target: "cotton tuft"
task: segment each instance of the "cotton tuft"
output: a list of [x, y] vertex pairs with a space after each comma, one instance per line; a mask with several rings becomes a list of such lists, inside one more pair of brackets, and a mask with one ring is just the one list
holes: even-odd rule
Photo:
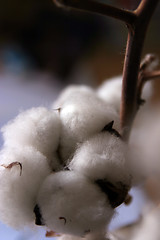
[[79, 96], [87, 95], [89, 97], [93, 97], [95, 96], [95, 92], [91, 87], [84, 85], [71, 85], [67, 87], [61, 92], [61, 93], [57, 100], [53, 103], [52, 108], [53, 108], [57, 109], [62, 107], [67, 103], [65, 102], [70, 102], [75, 101], [73, 100]]
[[[110, 104], [119, 114], [120, 110], [121, 97], [122, 87], [122, 76], [119, 76], [115, 77], [108, 79], [102, 83], [97, 90], [97, 95], [102, 99], [108, 104]], [[142, 99], [149, 101], [153, 93], [153, 89], [152, 82], [147, 82], [144, 86], [142, 94]]]
[[101, 179], [105, 179], [113, 183], [121, 182], [127, 185], [130, 185], [131, 178], [129, 170], [127, 164], [126, 165], [129, 155], [126, 143], [125, 143], [118, 137], [113, 135], [109, 132], [103, 132], [91, 138], [79, 146], [69, 166], [72, 169], [88, 177], [93, 180]]
[[33, 147], [46, 156], [50, 161], [50, 163], [54, 165], [54, 169], [58, 167], [58, 162], [52, 163], [53, 159], [52, 157], [57, 150], [59, 142], [60, 130], [60, 126], [61, 126], [59, 117], [55, 111], [47, 109], [43, 107], [39, 107], [37, 108], [33, 108], [26, 111], [20, 113], [17, 117], [2, 128], [2, 130], [4, 141], [4, 147], [18, 147], [20, 148], [24, 146], [29, 146]]
[[113, 121], [116, 128], [119, 129], [119, 117], [115, 110], [98, 97], [96, 95], [93, 91], [87, 88], [81, 87], [73, 87], [65, 91], [64, 92], [64, 97], [62, 91], [62, 96], [56, 101], [60, 104], [56, 106], [60, 109], [60, 117], [62, 124], [62, 129], [60, 139], [60, 153], [62, 158], [65, 162], [72, 157], [77, 147], [77, 144], [82, 142], [86, 140], [90, 137], [102, 131], [105, 126], [110, 122]]
[[[1, 184], [0, 193], [0, 220], [4, 223], [12, 227], [17, 229], [21, 229], [27, 226], [33, 225], [34, 221], [34, 216], [33, 209], [35, 204], [38, 191], [43, 181], [51, 172], [51, 170], [48, 164], [47, 158], [35, 149], [31, 147], [25, 147], [25, 146], [18, 149], [12, 148], [6, 148], [1, 151], [0, 156], [0, 180]], [[13, 163], [17, 163], [18, 164], [9, 165]]]
[[61, 234], [68, 234], [83, 237], [88, 234], [98, 231], [106, 227], [110, 220], [113, 215], [114, 211], [109, 204], [107, 196], [103, 193], [100, 190], [96, 185], [90, 182], [87, 178], [76, 173], [72, 171], [63, 171], [51, 175], [47, 177], [43, 184], [41, 188], [38, 196], [37, 203], [40, 209], [41, 214], [43, 221], [48, 228], [52, 230]]

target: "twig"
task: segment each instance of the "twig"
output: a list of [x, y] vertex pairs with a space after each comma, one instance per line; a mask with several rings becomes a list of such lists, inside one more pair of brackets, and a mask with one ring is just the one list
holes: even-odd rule
[[137, 111], [137, 92], [138, 78], [140, 62], [145, 36], [147, 29], [149, 23], [153, 13], [157, 5], [159, 0], [142, 0], [138, 7], [134, 12], [136, 16], [136, 19], [132, 26], [129, 26], [127, 45], [124, 64], [123, 73], [122, 99], [121, 106], [121, 124], [123, 139], [128, 140], [133, 122], [135, 116]]
[[160, 78], [160, 70], [156, 70], [158, 71], [146, 72], [143, 77], [145, 82], [152, 79]]
[[132, 11], [127, 10], [115, 7], [102, 3], [98, 2], [95, 0], [53, 0], [53, 1], [57, 6], [62, 7], [68, 7], [76, 9], [90, 12], [106, 16], [109, 16], [116, 19], [120, 20], [124, 22], [128, 25], [132, 25], [132, 24], [134, 21], [136, 16], [135, 15]]

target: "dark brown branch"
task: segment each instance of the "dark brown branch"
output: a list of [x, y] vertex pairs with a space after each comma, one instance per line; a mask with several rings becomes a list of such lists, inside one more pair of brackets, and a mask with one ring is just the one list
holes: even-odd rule
[[64, 7], [70, 7], [76, 9], [90, 12], [103, 15], [105, 16], [109, 16], [116, 19], [120, 20], [124, 22], [128, 25], [132, 25], [132, 24], [135, 20], [136, 16], [135, 15], [132, 11], [127, 10], [114, 7], [107, 4], [101, 3], [94, 0], [53, 0], [53, 2], [59, 6]]
[[147, 29], [149, 23], [152, 15], [157, 5], [159, 0], [142, 0], [136, 11], [134, 11], [137, 17], [135, 21], [131, 27], [129, 25], [129, 28], [127, 44], [123, 74], [122, 100], [121, 105], [121, 121], [122, 133], [124, 140], [128, 140], [133, 121], [137, 111], [137, 92], [138, 78], [140, 62], [145, 36]]

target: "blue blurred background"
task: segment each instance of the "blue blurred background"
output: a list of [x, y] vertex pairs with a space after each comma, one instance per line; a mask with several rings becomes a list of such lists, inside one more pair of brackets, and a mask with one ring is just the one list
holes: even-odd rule
[[[82, 84], [86, 84], [96, 86], [105, 79], [122, 73], [125, 45], [127, 33], [126, 28], [123, 24], [109, 18], [86, 13], [57, 9], [51, 0], [17, 0], [13, 1], [5, 0], [1, 0], [0, 3], [0, 127], [18, 114], [20, 110], [24, 110], [36, 106], [49, 106], [57, 97], [60, 91], [67, 85], [71, 83]], [[114, 218], [110, 227], [112, 229], [116, 227], [133, 221], [138, 218], [145, 197], [143, 193], [140, 189], [135, 189], [131, 192], [135, 196], [132, 204], [128, 207], [121, 206], [118, 210], [119, 214]], [[0, 223], [0, 239], [13, 240], [26, 240], [45, 239], [45, 230], [41, 229], [33, 230], [25, 229], [20, 232], [9, 228]], [[160, 49], [159, 45], [160, 39], [159, 29], [160, 17], [160, 8], [158, 7], [151, 22], [147, 36], [144, 49], [144, 53], [153, 52], [160, 56]], [[100, 2], [104, 2], [129, 9], [134, 9], [140, 0], [104, 0]], [[156, 82], [154, 99], [155, 103], [159, 97], [159, 83]], [[0, 134], [0, 146], [4, 143]]]

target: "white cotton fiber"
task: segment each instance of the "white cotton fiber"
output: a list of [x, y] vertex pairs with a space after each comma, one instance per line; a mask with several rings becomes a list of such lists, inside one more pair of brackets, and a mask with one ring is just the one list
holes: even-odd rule
[[77, 146], [77, 143], [80, 143], [84, 141], [95, 134], [101, 132], [102, 130], [109, 122], [114, 121], [114, 127], [119, 130], [119, 117], [115, 110], [105, 103], [104, 101], [97, 97], [95, 93], [90, 90], [85, 90], [81, 91], [73, 88], [73, 89], [66, 91], [63, 100], [63, 96], [60, 97], [60, 100], [56, 100], [63, 104], [56, 107], [60, 107], [60, 117], [62, 124], [62, 128], [60, 140], [60, 153], [63, 160], [65, 161], [69, 158], [71, 158]]
[[[53, 110], [49, 110], [43, 107], [39, 107], [37, 108], [33, 108], [26, 111], [20, 113], [14, 120], [10, 122], [5, 126], [2, 129], [4, 140], [4, 146], [10, 147], [27, 146], [32, 146], [52, 160], [52, 156], [58, 148], [60, 131], [60, 123], [59, 116]], [[55, 163], [56, 166], [59, 163]]]
[[95, 94], [95, 92], [91, 87], [83, 85], [70, 85], [70, 86], [65, 88], [62, 92], [58, 98], [52, 106], [52, 108], [58, 109], [64, 107], [65, 104], [66, 106], [66, 103], [74, 101], [74, 99], [81, 96], [82, 95], [83, 97], [83, 94], [88, 96], [89, 97], [93, 97]]
[[[112, 240], [109, 238], [110, 239], [107, 238], [106, 233], [102, 232], [103, 233], [94, 233], [88, 234], [84, 237], [83, 238], [72, 235], [63, 235], [58, 238], [58, 240], [83, 240], [81, 239], [86, 240], [109, 240], [109, 239]], [[115, 238], [114, 240], [116, 240]]]
[[118, 77], [114, 77], [103, 82], [97, 90], [97, 95], [109, 104], [113, 106], [116, 111], [119, 112], [120, 108], [121, 95], [122, 85], [122, 76], [116, 76]]
[[155, 240], [159, 240], [160, 238], [159, 224], [160, 220], [160, 212], [158, 207], [154, 207], [156, 208], [149, 211], [149, 212], [144, 214], [141, 222], [137, 227], [132, 237], [131, 236], [131, 240], [151, 240], [151, 239]]
[[91, 138], [79, 146], [69, 166], [72, 169], [79, 172], [79, 173], [83, 174], [93, 180], [102, 179], [106, 179], [112, 183], [121, 182], [124, 184], [129, 185], [130, 183], [131, 177], [126, 164], [129, 158], [129, 154], [127, 149], [127, 145], [119, 138], [115, 136], [109, 132], [103, 132]]
[[21, 149], [10, 148], [10, 149], [7, 148], [0, 152], [0, 181], [1, 185], [0, 190], [0, 221], [10, 226], [18, 229], [34, 223], [35, 217], [33, 211], [38, 191], [45, 177], [50, 174], [51, 170], [48, 164], [46, 157], [36, 150], [30, 147], [21, 147]]
[[52, 230], [61, 234], [67, 234], [74, 235], [82, 237], [90, 233], [98, 231], [105, 228], [112, 216], [114, 211], [109, 204], [107, 196], [103, 193], [101, 191], [97, 185], [90, 182], [85, 177], [71, 171], [64, 171], [53, 174], [47, 177], [42, 186], [40, 190], [39, 195], [37, 201], [41, 214], [43, 221], [48, 228]]
[[158, 179], [158, 183], [159, 182], [160, 176], [160, 149], [159, 145], [160, 139], [160, 114], [159, 109], [154, 110], [152, 109], [148, 115], [137, 129], [133, 129], [130, 139], [130, 147], [132, 150], [135, 157], [130, 159], [131, 161], [128, 162], [133, 173], [133, 177], [137, 183], [141, 183], [149, 177], [153, 177]]
[[[107, 103], [110, 104], [119, 114], [120, 108], [121, 99], [122, 83], [122, 76], [119, 76], [108, 79], [102, 83], [98, 89], [97, 90], [97, 95], [101, 98]], [[143, 90], [142, 95], [142, 99], [143, 99], [148, 101], [151, 97], [153, 92], [152, 86], [152, 82], [147, 82], [144, 87]]]

